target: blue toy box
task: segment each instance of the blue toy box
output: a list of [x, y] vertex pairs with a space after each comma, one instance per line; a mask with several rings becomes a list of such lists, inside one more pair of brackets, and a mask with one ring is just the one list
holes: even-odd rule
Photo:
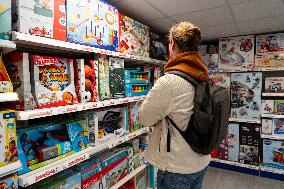
[[263, 142], [263, 161], [262, 165], [275, 168], [284, 169], [284, 141], [280, 141], [267, 139], [264, 139]]
[[127, 84], [125, 85], [126, 91], [126, 97], [140, 96], [147, 95], [149, 91], [149, 84]]
[[281, 134], [279, 135], [284, 134], [284, 119], [282, 118], [276, 118], [274, 119], [273, 120], [273, 134], [278, 134], [276, 135]]
[[1, 0], [0, 5], [0, 26], [1, 24], [0, 31], [0, 39], [10, 40], [9, 39], [11, 38], [12, 24], [12, 18], [11, 7], [12, 3], [11, 0]]
[[230, 123], [228, 127], [228, 159], [229, 161], [233, 161], [238, 162], [239, 158], [239, 124], [235, 123]]
[[132, 83], [133, 84], [148, 84], [150, 78], [148, 78], [149, 76], [148, 72], [146, 72], [140, 69], [135, 69], [137, 70], [132, 69], [130, 70], [125, 70], [125, 83], [128, 84]]

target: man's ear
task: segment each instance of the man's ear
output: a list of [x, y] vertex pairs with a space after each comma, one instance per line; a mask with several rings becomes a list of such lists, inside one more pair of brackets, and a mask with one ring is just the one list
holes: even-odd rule
[[173, 40], [169, 45], [169, 49], [172, 50], [174, 50], [176, 48], [176, 44]]

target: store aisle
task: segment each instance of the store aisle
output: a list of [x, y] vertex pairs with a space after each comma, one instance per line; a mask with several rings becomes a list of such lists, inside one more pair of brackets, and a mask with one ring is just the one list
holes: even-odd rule
[[254, 176], [236, 172], [210, 167], [207, 174], [206, 174], [203, 185], [203, 189], [284, 189], [284, 182], [267, 178]]

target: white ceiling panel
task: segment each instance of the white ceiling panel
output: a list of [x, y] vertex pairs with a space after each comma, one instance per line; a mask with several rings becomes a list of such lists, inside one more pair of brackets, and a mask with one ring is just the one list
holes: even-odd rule
[[232, 5], [232, 9], [236, 19], [236, 21], [240, 21], [249, 20], [260, 18], [268, 18], [268, 17], [284, 15], [284, 2], [281, 0], [255, 0], [244, 3]]
[[162, 0], [145, 0], [147, 1], [154, 6], [159, 9], [168, 16], [178, 15], [184, 13], [201, 10], [217, 7], [219, 7], [227, 4], [226, 0], [166, 0], [168, 1]]
[[251, 0], [228, 0], [229, 3], [232, 4], [244, 3], [249, 1], [253, 1]]
[[148, 24], [152, 29], [153, 27], [156, 31], [160, 32], [167, 33], [170, 28], [175, 24], [171, 19], [167, 18], [162, 18], [164, 19], [159, 19], [151, 21], [148, 22]]
[[232, 14], [228, 6], [223, 6], [225, 7], [222, 7], [206, 10], [195, 12], [187, 13], [180, 15], [171, 17], [174, 21], [178, 22], [183, 21], [190, 21], [195, 24], [199, 26], [209, 26], [220, 25], [224, 24], [233, 23], [234, 21]]
[[[229, 36], [233, 36], [238, 35], [240, 34], [238, 28], [236, 24], [225, 24], [223, 25], [218, 25], [205, 28], [206, 32], [204, 37], [207, 38], [209, 37], [214, 38], [224, 37]], [[202, 33], [202, 30], [201, 31]]]

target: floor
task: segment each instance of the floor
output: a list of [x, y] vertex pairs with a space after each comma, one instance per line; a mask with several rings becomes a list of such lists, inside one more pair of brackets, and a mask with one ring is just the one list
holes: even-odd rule
[[266, 178], [262, 177], [254, 176], [246, 174], [231, 171], [215, 168], [210, 167], [205, 177], [203, 184], [203, 189], [284, 189], [284, 181], [280, 181]]

